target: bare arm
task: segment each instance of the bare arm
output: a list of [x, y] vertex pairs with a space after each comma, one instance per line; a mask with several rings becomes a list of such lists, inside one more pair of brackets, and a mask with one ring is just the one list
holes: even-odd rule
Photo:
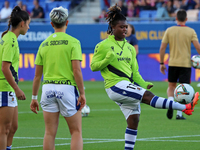
[[[41, 79], [43, 71], [43, 66], [39, 65], [36, 65], [35, 74], [34, 81], [33, 79], [33, 84], [32, 95], [37, 96], [38, 94], [39, 86], [40, 88]], [[39, 112], [39, 104], [37, 100], [38, 99], [32, 99], [30, 106], [30, 108], [33, 112], [37, 114], [37, 112], [38, 110]], [[35, 110], [37, 109], [37, 111]]]
[[39, 65], [36, 65], [35, 74], [35, 76], [33, 82], [33, 86], [32, 95], [38, 95], [38, 91], [40, 86], [41, 79], [43, 71], [43, 66]]
[[43, 14], [41, 11], [38, 15], [39, 16], [34, 17], [37, 18], [41, 18]]
[[86, 102], [84, 87], [82, 74], [80, 66], [80, 61], [78, 60], [72, 60], [72, 67], [75, 80], [76, 83], [80, 94], [80, 97], [78, 99], [78, 106], [80, 102], [81, 105], [80, 108], [79, 110], [80, 110], [85, 106]]
[[138, 55], [139, 51], [139, 46], [138, 45], [134, 45], [134, 47], [136, 51], [136, 55]]
[[165, 71], [167, 71], [166, 66], [164, 65], [164, 57], [167, 46], [167, 44], [165, 43], [161, 43], [160, 50], [160, 63], [163, 63], [163, 64], [160, 64], [160, 72], [165, 75]]
[[192, 42], [198, 53], [199, 55], [200, 53], [200, 45], [198, 41], [192, 41]]
[[11, 63], [9, 62], [3, 61], [2, 63], [2, 67], [1, 69], [6, 79], [11, 86], [14, 90], [17, 98], [19, 100], [25, 100], [26, 98], [24, 93], [18, 86], [14, 79], [12, 74], [10, 70]]

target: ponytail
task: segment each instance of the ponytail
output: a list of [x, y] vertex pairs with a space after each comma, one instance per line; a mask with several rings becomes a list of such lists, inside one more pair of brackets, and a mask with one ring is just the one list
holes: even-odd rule
[[10, 30], [10, 21], [9, 19], [8, 28], [8, 29], [2, 33], [1, 38]]
[[18, 6], [15, 6], [11, 13], [8, 23], [8, 29], [2, 33], [1, 37], [2, 37], [10, 30], [10, 26], [13, 26], [11, 27], [16, 28], [21, 21], [25, 21], [29, 20], [29, 15], [26, 11], [20, 10], [22, 9]]

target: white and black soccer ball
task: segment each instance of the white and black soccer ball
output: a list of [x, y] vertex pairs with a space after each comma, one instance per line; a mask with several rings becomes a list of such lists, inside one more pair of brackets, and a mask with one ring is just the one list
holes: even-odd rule
[[90, 107], [87, 105], [85, 105], [82, 109], [81, 111], [82, 115], [82, 117], [87, 117], [89, 115], [90, 111]]
[[200, 55], [194, 55], [191, 59], [191, 63], [192, 67], [194, 67], [196, 69], [200, 69]]
[[188, 84], [187, 84], [183, 83], [185, 84], [180, 84], [175, 88], [174, 93], [174, 97], [176, 101], [183, 104], [187, 104], [191, 102], [192, 102], [193, 99], [195, 95], [195, 92], [192, 86]]

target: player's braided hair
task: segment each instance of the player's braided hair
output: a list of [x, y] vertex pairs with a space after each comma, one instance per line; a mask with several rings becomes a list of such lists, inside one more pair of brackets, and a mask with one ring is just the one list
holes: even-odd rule
[[117, 21], [122, 21], [126, 20], [126, 17], [121, 13], [121, 9], [116, 3], [114, 6], [110, 7], [108, 12], [106, 13], [108, 14], [106, 18], [106, 19], [109, 24], [107, 32], [108, 34], [112, 34], [113, 33], [112, 28], [112, 26], [114, 26], [119, 22]]
[[14, 9], [13, 9], [8, 22], [8, 28], [7, 30], [3, 32], [1, 37], [3, 37], [9, 30], [11, 25], [13, 28], [16, 28], [21, 21], [25, 21], [25, 23], [28, 19], [29, 21], [29, 15], [26, 11], [20, 10], [22, 9], [18, 6], [15, 6]]

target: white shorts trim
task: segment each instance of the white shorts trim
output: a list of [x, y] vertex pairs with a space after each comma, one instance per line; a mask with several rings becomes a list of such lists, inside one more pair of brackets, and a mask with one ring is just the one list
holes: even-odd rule
[[61, 115], [65, 117], [69, 117], [74, 115], [80, 107], [80, 106], [81, 105], [77, 106], [77, 101], [79, 96], [76, 87], [71, 85], [57, 84], [44, 84], [42, 88], [42, 94], [40, 103], [43, 110], [47, 112], [60, 112]]
[[141, 87], [131, 83], [132, 82], [126, 81], [120, 81], [114, 86], [108, 89], [106, 89], [106, 91], [110, 99], [116, 102], [120, 107], [120, 108], [124, 115], [126, 119], [130, 116], [128, 115], [136, 114], [141, 114], [140, 103], [144, 94], [146, 90], [147, 89], [145, 89]]
[[13, 92], [9, 92], [5, 91], [7, 92], [0, 92], [0, 107], [6, 107], [4, 106], [13, 107], [19, 106], [18, 105], [15, 93]]

